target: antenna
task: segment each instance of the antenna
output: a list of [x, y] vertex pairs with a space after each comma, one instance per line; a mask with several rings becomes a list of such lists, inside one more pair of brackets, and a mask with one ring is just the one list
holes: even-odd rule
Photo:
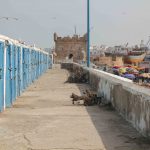
[[77, 28], [78, 27], [74, 26], [75, 35], [77, 35]]
[[146, 46], [149, 47], [150, 43], [150, 35], [147, 43]]

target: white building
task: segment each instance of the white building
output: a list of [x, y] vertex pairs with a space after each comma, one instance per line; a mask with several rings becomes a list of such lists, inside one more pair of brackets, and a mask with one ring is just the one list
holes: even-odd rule
[[90, 49], [91, 57], [104, 56], [105, 55], [106, 47], [107, 46], [99, 46], [101, 47], [95, 46], [91, 46]]

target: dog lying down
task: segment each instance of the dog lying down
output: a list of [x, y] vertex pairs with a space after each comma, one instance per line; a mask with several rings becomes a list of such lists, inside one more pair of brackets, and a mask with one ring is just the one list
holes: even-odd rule
[[82, 99], [84, 106], [90, 106], [97, 105], [101, 104], [101, 98], [96, 96], [98, 95], [90, 92], [91, 91], [86, 90], [83, 94], [83, 96], [79, 96], [73, 93], [71, 93], [73, 94], [69, 97], [72, 98], [72, 104], [75, 104], [75, 102], [80, 102]]

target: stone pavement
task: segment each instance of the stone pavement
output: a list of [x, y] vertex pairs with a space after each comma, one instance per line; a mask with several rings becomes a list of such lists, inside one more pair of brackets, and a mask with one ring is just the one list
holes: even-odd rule
[[85, 107], [81, 105], [77, 105], [73, 106], [70, 99], [71, 92], [78, 94], [84, 89], [89, 87], [86, 85], [64, 83], [67, 80], [68, 72], [64, 70], [57, 68], [52, 69], [54, 70], [50, 70], [41, 77], [22, 94], [13, 105], [13, 108], [6, 109], [6, 111], [0, 114], [0, 150], [150, 150], [149, 141], [143, 138], [125, 121], [113, 110], [108, 107], [101, 107], [95, 106], [89, 107]]

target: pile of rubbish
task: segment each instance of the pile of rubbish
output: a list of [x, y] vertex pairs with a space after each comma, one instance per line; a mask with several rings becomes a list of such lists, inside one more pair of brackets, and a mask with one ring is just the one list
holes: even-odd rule
[[136, 69], [132, 67], [126, 67], [114, 66], [112, 69], [113, 73], [116, 75], [126, 78], [133, 80], [134, 80], [139, 73], [140, 72]]
[[150, 73], [145, 73], [141, 74], [137, 77], [136, 78], [135, 82], [142, 86], [146, 86], [146, 87], [150, 88]]
[[148, 82], [150, 78], [150, 74], [149, 73], [145, 73], [145, 68], [141, 68], [133, 66], [126, 66], [122, 67], [118, 66], [115, 66], [112, 68], [113, 74], [129, 79], [132, 80], [136, 82], [139, 82], [141, 79], [143, 83], [146, 79]]
[[86, 90], [83, 94], [83, 96], [79, 96], [73, 93], [71, 93], [73, 94], [69, 97], [72, 98], [72, 104], [75, 104], [75, 102], [80, 102], [82, 99], [84, 106], [90, 106], [97, 105], [101, 104], [102, 100], [102, 97], [97, 97], [97, 94], [88, 90]]
[[139, 76], [145, 78], [150, 79], [150, 73], [144, 73]]
[[88, 81], [88, 74], [83, 72], [83, 70], [77, 70], [74, 72], [70, 72], [70, 76], [68, 78], [67, 82], [72, 83], [87, 83]]

